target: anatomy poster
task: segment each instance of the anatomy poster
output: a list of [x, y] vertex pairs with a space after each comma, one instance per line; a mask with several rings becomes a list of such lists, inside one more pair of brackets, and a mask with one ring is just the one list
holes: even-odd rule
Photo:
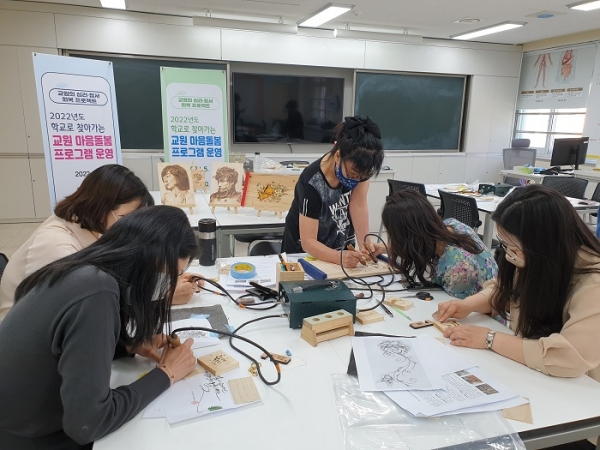
[[550, 51], [531, 52], [523, 55], [517, 109], [578, 108], [585, 108], [587, 101], [594, 63], [596, 50], [594, 45], [566, 47]]

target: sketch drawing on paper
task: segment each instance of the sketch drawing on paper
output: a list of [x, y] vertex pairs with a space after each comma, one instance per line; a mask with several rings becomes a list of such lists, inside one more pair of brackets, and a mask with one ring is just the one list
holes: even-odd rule
[[385, 357], [395, 358], [400, 365], [392, 372], [382, 374], [378, 382], [384, 382], [390, 387], [397, 383], [409, 386], [417, 382], [417, 378], [411, 377], [412, 373], [417, 366], [417, 362], [412, 358], [412, 346], [402, 341], [394, 340], [384, 340], [379, 343], [378, 346]]
[[212, 412], [223, 409], [221, 395], [229, 392], [223, 376], [214, 376], [208, 372], [204, 372], [205, 382], [199, 386], [201, 389], [198, 399], [192, 390], [192, 400], [191, 404], [196, 406], [197, 413], [208, 411]]

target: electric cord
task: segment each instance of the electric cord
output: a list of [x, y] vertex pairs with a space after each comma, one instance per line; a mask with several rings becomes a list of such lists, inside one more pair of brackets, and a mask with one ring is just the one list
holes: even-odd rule
[[[238, 330], [250, 323], [269, 318], [287, 317], [284, 315], [268, 315], [246, 322], [232, 332], [228, 332], [205, 327], [183, 327], [173, 330], [169, 336], [173, 339], [177, 339], [177, 333], [185, 331], [199, 331], [212, 332], [229, 337], [229, 341], [232, 348], [253, 362], [257, 370], [258, 375], [263, 382], [267, 385], [274, 385], [280, 382], [281, 378], [281, 369], [279, 363], [273, 357], [271, 353], [259, 344], [245, 337], [236, 334]], [[269, 381], [263, 376], [260, 364], [257, 360], [231, 343], [234, 338], [239, 339], [256, 347], [267, 355], [268, 359], [274, 364], [277, 372], [277, 379], [274, 381]]]
[[270, 304], [266, 307], [254, 307], [251, 305], [245, 305], [237, 301], [241, 298], [246, 298], [252, 296], [251, 294], [245, 294], [241, 296], [236, 299], [222, 286], [218, 283], [210, 279], [204, 279], [205, 282], [215, 287], [221, 291], [226, 296], [235, 303], [238, 307], [243, 309], [258, 310], [267, 310], [272, 309], [276, 307], [280, 304], [278, 301], [266, 301], [261, 304]]

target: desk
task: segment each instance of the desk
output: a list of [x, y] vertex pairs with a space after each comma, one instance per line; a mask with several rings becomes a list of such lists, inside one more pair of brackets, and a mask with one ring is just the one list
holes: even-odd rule
[[[482, 241], [491, 250], [494, 226], [491, 216], [499, 204], [505, 197], [499, 197], [492, 195], [486, 195], [481, 198], [492, 198], [492, 201], [482, 201], [478, 198], [474, 197], [477, 202], [478, 210], [484, 213], [484, 229]], [[592, 204], [580, 205], [581, 199], [566, 197], [574, 208], [580, 213], [589, 212], [596, 212], [600, 204], [596, 202], [589, 202]], [[426, 186], [426, 191], [428, 196], [439, 199], [440, 198], [438, 189], [444, 189], [445, 185], [431, 184]]]
[[534, 184], [542, 184], [543, 178], [547, 175], [542, 175], [533, 173], [531, 174], [527, 174], [513, 170], [504, 169], [499, 171], [500, 179], [498, 180], [502, 183], [505, 177], [524, 179], [530, 180]]
[[[283, 366], [281, 382], [273, 387], [265, 387], [257, 378], [257, 384], [264, 403], [247, 406], [232, 412], [207, 416], [170, 426], [164, 418], [142, 420], [141, 413], [120, 429], [95, 443], [94, 450], [152, 450], [209, 448], [213, 450], [258, 450], [282, 448], [293, 450], [320, 449], [343, 450], [344, 445], [329, 374], [346, 372], [351, 348], [350, 336], [320, 343], [317, 347], [313, 347], [300, 338], [300, 330], [289, 329], [286, 318], [273, 318], [250, 325], [244, 329], [243, 335], [260, 343], [270, 350], [280, 353], [290, 348], [294, 358], [304, 361], [306, 365], [290, 369]], [[586, 376], [572, 379], [549, 377], [489, 351], [452, 347], [457, 351], [475, 360], [483, 370], [531, 401], [533, 425], [509, 420], [510, 425], [519, 433], [529, 449], [559, 444], [600, 434], [600, 384]], [[384, 321], [364, 326], [356, 323], [356, 331], [378, 332], [401, 335], [429, 334], [439, 338], [439, 332], [432, 327], [416, 330], [409, 328], [409, 321], [395, 313], [393, 318], [384, 315]], [[280, 311], [280, 307], [265, 313], [238, 309], [230, 302], [211, 294], [196, 294], [190, 306], [221, 304], [232, 325], [238, 325], [250, 319]], [[149, 367], [143, 358], [137, 357], [130, 360], [113, 362], [112, 387], [134, 380]], [[413, 320], [422, 320], [430, 317], [437, 308], [437, 303], [451, 298], [443, 292], [435, 292], [435, 300], [428, 302], [415, 300], [415, 307], [408, 312]], [[486, 326], [498, 330], [507, 330], [501, 324], [486, 316], [474, 314], [460, 322]], [[263, 364], [266, 378], [274, 379], [274, 368], [269, 363]], [[244, 370], [249, 367], [249, 361], [232, 352]], [[256, 348], [243, 346], [246, 350], [258, 359], [260, 353]], [[359, 308], [369, 304], [367, 300], [359, 300]]]
[[[217, 233], [217, 257], [227, 257], [233, 255], [234, 241], [234, 234], [266, 234], [283, 231], [285, 224], [285, 212], [282, 219], [271, 212], [265, 211], [258, 218], [255, 208], [239, 207], [237, 215], [232, 207], [229, 211], [226, 207], [215, 207], [214, 215], [209, 204], [209, 193], [195, 193], [196, 206], [194, 209], [194, 214], [190, 214], [188, 208], [181, 208], [187, 215], [191, 226], [197, 230], [199, 219], [212, 218], [216, 219]], [[154, 199], [156, 205], [161, 205], [160, 192], [152, 190], [151, 194]]]

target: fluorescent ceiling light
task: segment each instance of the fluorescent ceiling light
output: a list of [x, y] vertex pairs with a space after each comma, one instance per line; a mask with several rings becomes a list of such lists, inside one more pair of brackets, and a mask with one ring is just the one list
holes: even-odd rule
[[311, 14], [298, 22], [298, 26], [305, 27], [318, 27], [323, 24], [349, 11], [353, 8], [353, 5], [344, 5], [329, 3], [322, 8]]
[[298, 26], [294, 24], [286, 24], [262, 22], [237, 20], [224, 19], [209, 17], [197, 16], [193, 16], [193, 25], [230, 29], [245, 30], [271, 32], [293, 34], [297, 33]]
[[342, 38], [388, 42], [413, 43], [422, 43], [423, 37], [419, 35], [410, 34], [388, 33], [379, 33], [363, 31], [346, 30], [342, 29], [336, 29], [334, 32], [334, 37]]
[[589, 11], [593, 10], [598, 9], [600, 8], [600, 0], [594, 0], [592, 1], [586, 1], [568, 5], [567, 4], [568, 8], [573, 9], [584, 11]]
[[487, 27], [482, 28], [472, 31], [465, 33], [461, 33], [456, 35], [450, 36], [450, 38], [460, 40], [468, 40], [495, 33], [501, 32], [520, 27], [526, 25], [526, 22], [514, 22], [505, 22]]
[[125, 0], [100, 0], [101, 6], [105, 8], [120, 9], [126, 9]]

